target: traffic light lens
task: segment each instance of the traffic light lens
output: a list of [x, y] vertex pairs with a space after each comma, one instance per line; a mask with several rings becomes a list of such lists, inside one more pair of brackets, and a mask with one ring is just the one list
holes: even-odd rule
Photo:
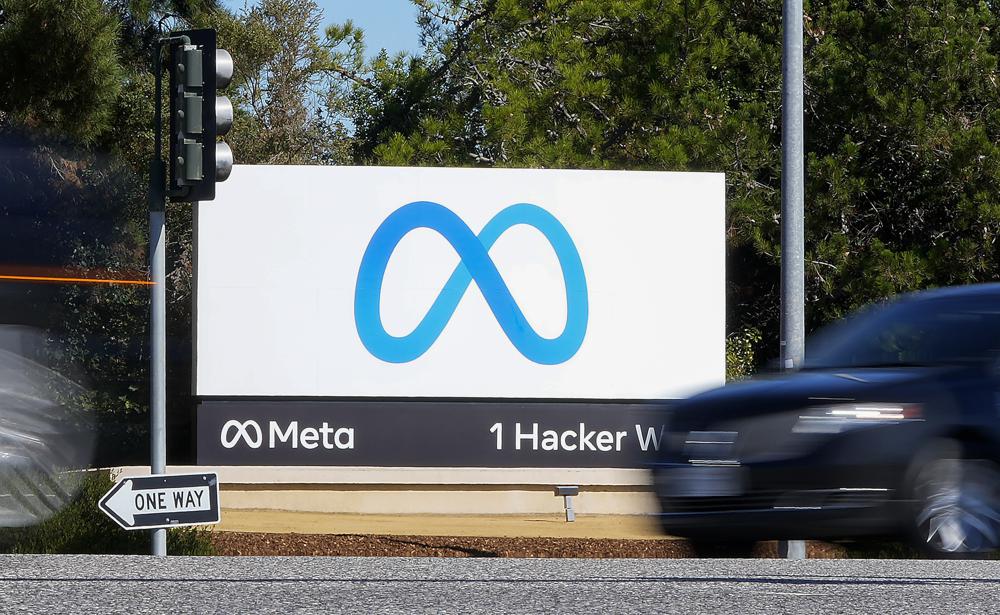
[[217, 88], [224, 88], [230, 83], [234, 74], [234, 63], [231, 55], [226, 49], [216, 49], [216, 84]]
[[217, 96], [215, 100], [216, 134], [220, 136], [228, 133], [232, 126], [234, 117], [234, 111], [230, 100], [225, 96]]
[[229, 145], [224, 142], [217, 142], [215, 150], [215, 173], [216, 181], [224, 181], [230, 176], [234, 163], [233, 153]]

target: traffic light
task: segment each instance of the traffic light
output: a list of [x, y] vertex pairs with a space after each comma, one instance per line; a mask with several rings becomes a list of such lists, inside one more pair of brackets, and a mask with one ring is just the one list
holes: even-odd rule
[[180, 42], [172, 45], [169, 62], [170, 80], [170, 122], [169, 193], [172, 198], [190, 202], [212, 200], [215, 196], [215, 184], [228, 178], [234, 162], [230, 147], [216, 138], [229, 132], [233, 121], [233, 106], [227, 97], [217, 95], [217, 90], [225, 87], [231, 80], [234, 68], [232, 57], [226, 50], [217, 48], [215, 29], [201, 29], [173, 33], [173, 37], [187, 37], [191, 44]]

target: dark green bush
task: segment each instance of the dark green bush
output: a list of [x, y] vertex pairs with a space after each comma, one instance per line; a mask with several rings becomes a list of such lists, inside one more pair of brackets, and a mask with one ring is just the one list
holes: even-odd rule
[[[98, 501], [116, 482], [107, 470], [88, 471], [82, 483], [81, 490], [71, 503], [49, 519], [35, 526], [16, 528], [0, 528], [0, 553], [89, 554], [150, 554], [150, 532], [141, 530], [129, 531], [123, 530], [97, 508]], [[167, 534], [168, 553], [172, 555], [210, 555], [214, 553], [209, 531], [198, 528], [179, 528], [169, 530]]]

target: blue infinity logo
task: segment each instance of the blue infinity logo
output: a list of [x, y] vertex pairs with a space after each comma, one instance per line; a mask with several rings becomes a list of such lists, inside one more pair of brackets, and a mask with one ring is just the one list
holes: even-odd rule
[[[547, 211], [533, 204], [521, 203], [505, 208], [489, 221], [478, 236], [452, 211], [437, 203], [422, 201], [407, 204], [390, 214], [374, 233], [361, 261], [355, 292], [355, 322], [361, 341], [371, 354], [386, 362], [401, 363], [412, 361], [425, 353], [441, 334], [470, 284], [474, 280], [505, 334], [522, 355], [539, 364], [552, 365], [566, 362], [579, 350], [586, 332], [589, 312], [587, 286], [579, 253], [564, 226]], [[550, 243], [558, 259], [565, 283], [567, 314], [565, 327], [558, 337], [549, 339], [538, 335], [526, 319], [488, 253], [491, 247], [504, 232], [518, 224], [528, 225], [540, 231]], [[448, 241], [462, 259], [415, 330], [402, 337], [391, 336], [382, 325], [380, 308], [383, 279], [390, 257], [403, 237], [419, 227], [436, 231]]]

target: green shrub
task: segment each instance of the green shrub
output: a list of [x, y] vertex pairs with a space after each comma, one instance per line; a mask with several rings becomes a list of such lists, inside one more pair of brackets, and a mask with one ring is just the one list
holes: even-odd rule
[[751, 376], [755, 370], [756, 353], [762, 340], [762, 333], [757, 328], [745, 328], [737, 332], [730, 333], [726, 339], [726, 381], [740, 380]]
[[[116, 482], [107, 470], [87, 471], [78, 494], [72, 502], [53, 516], [38, 525], [18, 528], [0, 528], [0, 553], [87, 554], [150, 554], [150, 532], [141, 530], [129, 531], [124, 530], [107, 517], [97, 506], [99, 500]], [[172, 555], [210, 555], [214, 553], [209, 531], [198, 528], [179, 528], [169, 530], [167, 534], [168, 553]]]

